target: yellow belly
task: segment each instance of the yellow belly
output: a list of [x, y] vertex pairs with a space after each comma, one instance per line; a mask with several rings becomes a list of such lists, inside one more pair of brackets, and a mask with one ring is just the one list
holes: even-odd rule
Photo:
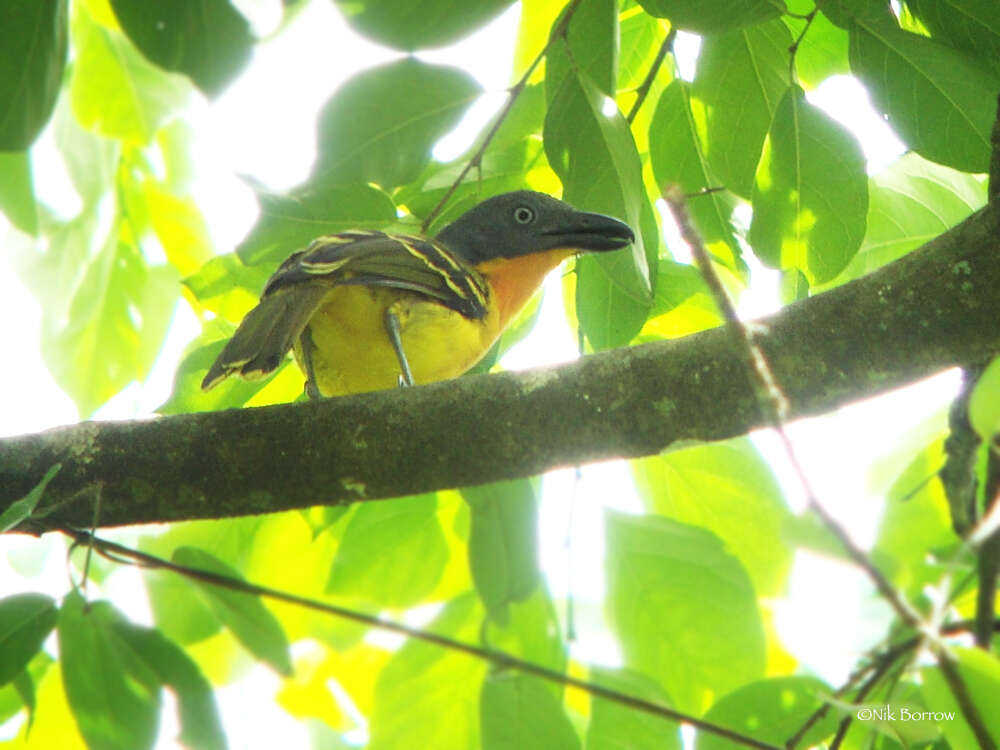
[[[420, 384], [456, 377], [464, 373], [480, 360], [496, 340], [501, 330], [499, 313], [495, 308], [484, 320], [471, 320], [422, 296], [399, 290], [358, 286], [344, 286], [332, 289], [308, 323], [313, 345], [312, 362], [318, 388], [323, 395], [332, 396], [392, 388], [399, 384], [401, 368], [383, 323], [385, 310], [391, 306], [400, 321], [402, 344], [415, 381]], [[302, 370], [302, 350], [296, 344], [295, 356]]]

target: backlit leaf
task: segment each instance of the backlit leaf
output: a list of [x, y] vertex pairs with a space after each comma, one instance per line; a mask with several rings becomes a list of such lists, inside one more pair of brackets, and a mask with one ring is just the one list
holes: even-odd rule
[[723, 694], [762, 676], [765, 664], [765, 637], [753, 585], [739, 561], [727, 552], [721, 540], [709, 531], [658, 516], [632, 516], [610, 511], [606, 518], [607, 547], [606, 566], [608, 580], [607, 613], [624, 652], [626, 666], [659, 681], [681, 710], [701, 713], [714, 695]]
[[356, 508], [345, 529], [334, 559], [327, 586], [327, 593], [353, 596], [388, 608], [403, 609], [422, 601], [434, 588], [440, 578], [448, 557], [447, 545], [437, 516], [437, 496], [432, 493], [381, 503], [362, 503]]
[[702, 150], [712, 171], [727, 189], [746, 198], [750, 197], [761, 151], [774, 113], [788, 86], [788, 49], [793, 40], [787, 28], [781, 21], [775, 20], [760, 25], [706, 38], [699, 55], [697, 71], [691, 86], [691, 111], [702, 140]]
[[312, 177], [328, 185], [372, 182], [387, 190], [414, 180], [429, 162], [431, 149], [438, 139], [454, 127], [464, 112], [481, 93], [480, 86], [466, 73], [456, 68], [426, 64], [414, 58], [407, 58], [357, 73], [339, 88], [323, 108], [318, 125], [318, 154]]
[[114, 11], [125, 32], [138, 49], [152, 62], [164, 69], [186, 74], [208, 95], [216, 95], [245, 65], [250, 57], [253, 40], [247, 20], [228, 0], [177, 0], [150, 3], [143, 0], [110, 0]]
[[57, 613], [54, 600], [42, 594], [26, 593], [6, 597], [0, 600], [0, 685], [4, 685], [17, 677], [33, 658], [56, 623]]
[[[249, 651], [283, 675], [291, 673], [291, 663], [288, 642], [278, 621], [256, 596], [203, 582], [193, 581], [193, 583], [205, 597], [210, 607], [218, 618]], [[198, 569], [204, 570], [238, 580], [242, 578], [236, 570], [204, 550], [193, 547], [179, 547], [174, 552], [172, 558], [175, 563]]]
[[798, 268], [811, 283], [820, 283], [831, 279], [844, 269], [862, 243], [868, 206], [868, 189], [864, 158], [859, 144], [848, 130], [805, 100], [802, 88], [790, 87], [778, 106], [757, 172], [753, 195], [753, 217], [748, 238], [756, 254], [769, 265], [782, 269]]
[[987, 170], [990, 153], [990, 133], [996, 113], [996, 94], [1000, 87], [1000, 75], [989, 71], [960, 51], [884, 22], [858, 23], [852, 26], [850, 33], [850, 57], [852, 70], [862, 81], [871, 94], [875, 107], [886, 116], [896, 132], [908, 146], [927, 159], [966, 171], [983, 172]]
[[700, 34], [715, 34], [746, 26], [757, 24], [778, 17], [785, 9], [784, 0], [638, 0], [644, 9], [651, 15], [668, 18], [677, 27]]
[[335, 0], [351, 26], [361, 33], [380, 43], [405, 51], [444, 46], [472, 32], [501, 13], [514, 0], [479, 0], [472, 2], [465, 0], [435, 0], [414, 3], [409, 0]]

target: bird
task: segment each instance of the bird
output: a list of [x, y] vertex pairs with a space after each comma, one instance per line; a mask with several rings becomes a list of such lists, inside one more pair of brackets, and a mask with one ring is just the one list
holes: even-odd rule
[[497, 195], [480, 202], [430, 238], [362, 229], [321, 236], [287, 258], [267, 281], [257, 306], [250, 310], [205, 375], [201, 387], [206, 391], [233, 374], [250, 380], [265, 377], [278, 368], [290, 349], [305, 377], [305, 392], [314, 399], [434, 382], [460, 376], [478, 363], [552, 270], [565, 259], [579, 252], [606, 252], [624, 248], [635, 240], [629, 225], [605, 215], [580, 211], [563, 201], [540, 192], [521, 190]]

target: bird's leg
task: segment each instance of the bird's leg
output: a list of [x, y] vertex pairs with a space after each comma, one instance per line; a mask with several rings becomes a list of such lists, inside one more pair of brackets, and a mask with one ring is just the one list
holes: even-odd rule
[[306, 326], [300, 335], [300, 344], [302, 352], [302, 364], [306, 374], [305, 387], [305, 391], [310, 400], [318, 400], [323, 397], [317, 386], [314, 370], [312, 357], [315, 346], [312, 339], [310, 326]]
[[410, 386], [414, 385], [414, 380], [403, 347], [401, 339], [401, 328], [399, 320], [395, 313], [390, 309], [386, 309], [384, 317], [384, 322], [386, 330], [395, 352], [401, 368], [400, 385]]

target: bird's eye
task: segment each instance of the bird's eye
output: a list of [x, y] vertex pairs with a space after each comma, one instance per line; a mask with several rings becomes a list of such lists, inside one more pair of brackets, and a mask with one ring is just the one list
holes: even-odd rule
[[533, 222], [536, 216], [534, 210], [526, 206], [521, 206], [514, 210], [514, 217], [517, 222], [521, 224], [527, 224]]

